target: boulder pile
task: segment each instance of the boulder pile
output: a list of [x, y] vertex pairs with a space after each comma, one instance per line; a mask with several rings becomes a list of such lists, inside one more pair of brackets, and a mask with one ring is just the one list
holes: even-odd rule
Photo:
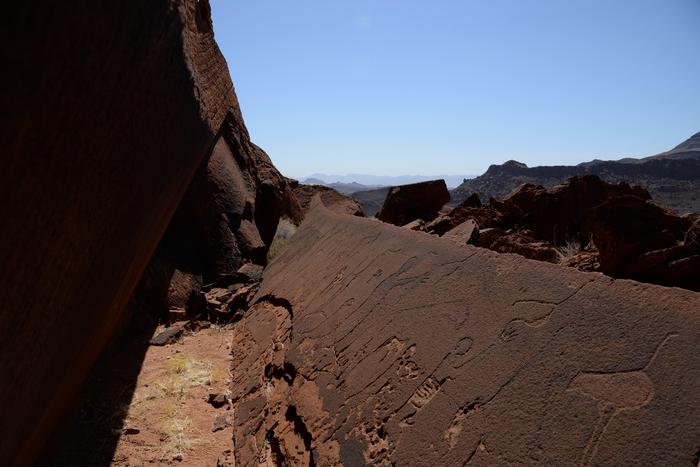
[[[541, 186], [530, 184], [521, 185], [501, 200], [491, 199], [484, 205], [475, 193], [452, 209], [443, 212], [432, 220], [422, 219], [407, 223], [404, 227], [450, 238], [461, 237], [463, 242], [504, 253], [516, 253], [531, 259], [566, 265], [587, 271], [599, 271], [611, 276], [700, 290], [700, 258], [697, 247], [697, 223], [691, 218], [678, 216], [671, 211], [653, 202], [648, 192], [642, 188], [624, 183], [609, 184], [592, 175], [572, 178], [565, 183], [548, 190]], [[466, 238], [463, 230], [469, 232]]]

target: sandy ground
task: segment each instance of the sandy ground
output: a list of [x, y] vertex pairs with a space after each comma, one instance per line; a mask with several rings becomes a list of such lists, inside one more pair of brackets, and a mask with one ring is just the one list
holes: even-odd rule
[[200, 466], [232, 465], [232, 451], [231, 428], [227, 427], [213, 432], [214, 421], [218, 415], [232, 419], [233, 415], [228, 403], [217, 409], [207, 402], [210, 393], [228, 395], [231, 330], [219, 327], [213, 327], [183, 336], [178, 342], [161, 347], [151, 346], [147, 350], [141, 371], [137, 378], [135, 390], [130, 404], [123, 408], [126, 412], [120, 437], [116, 445], [111, 465], [118, 466], [131, 466], [173, 464]]

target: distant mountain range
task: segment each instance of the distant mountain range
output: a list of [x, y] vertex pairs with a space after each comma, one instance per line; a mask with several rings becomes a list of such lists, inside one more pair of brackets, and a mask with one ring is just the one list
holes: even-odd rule
[[383, 185], [366, 185], [354, 182], [350, 183], [344, 183], [340, 182], [328, 183], [323, 180], [315, 178], [307, 178], [301, 181], [302, 183], [308, 185], [321, 185], [330, 187], [342, 193], [349, 195], [357, 192], [377, 189], [385, 187]]
[[485, 201], [491, 197], [502, 198], [515, 188], [524, 183], [532, 183], [550, 187], [560, 183], [571, 177], [592, 174], [610, 182], [624, 181], [645, 187], [655, 200], [674, 209], [682, 214], [688, 212], [700, 212], [700, 132], [669, 151], [652, 156], [637, 159], [627, 158], [614, 161], [593, 160], [573, 166], [547, 166], [529, 167], [522, 163], [512, 160], [500, 165], [493, 165], [481, 176], [466, 180], [451, 192], [452, 198], [449, 204], [457, 204], [476, 192]]
[[[432, 176], [418, 175], [386, 176], [381, 176], [365, 174], [357, 174], [337, 175], [316, 173], [300, 181], [305, 184], [319, 184], [334, 187], [336, 190], [347, 193], [349, 192], [341, 190], [337, 187], [344, 187], [344, 189], [352, 189], [358, 186], [364, 186], [363, 190], [373, 189], [381, 187], [402, 185], [424, 181], [439, 179], [444, 179], [448, 188], [453, 188], [458, 186], [466, 179], [475, 177], [477, 175], [436, 175]], [[346, 188], [345, 185], [351, 185]]]

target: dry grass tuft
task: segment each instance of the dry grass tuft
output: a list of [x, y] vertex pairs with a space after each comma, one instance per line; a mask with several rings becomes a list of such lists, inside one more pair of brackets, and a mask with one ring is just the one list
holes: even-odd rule
[[193, 435], [195, 435], [195, 428], [189, 418], [179, 419], [174, 418], [167, 421], [163, 427], [163, 433], [166, 438], [162, 458], [180, 456], [186, 451], [192, 448], [192, 446], [201, 441]]
[[573, 239], [569, 240], [563, 245], [558, 248], [558, 250], [562, 256], [562, 260], [572, 257], [578, 254], [584, 250], [582, 243], [578, 239]]
[[199, 386], [211, 386], [214, 382], [225, 379], [227, 377], [219, 370], [214, 369], [212, 363], [207, 361], [192, 359], [183, 355], [178, 355], [168, 360], [167, 365], [170, 370], [170, 374], [162, 380], [155, 382], [153, 391], [146, 395], [145, 400], [151, 400], [157, 398], [170, 398], [180, 401], [184, 400], [187, 393], [191, 388]]

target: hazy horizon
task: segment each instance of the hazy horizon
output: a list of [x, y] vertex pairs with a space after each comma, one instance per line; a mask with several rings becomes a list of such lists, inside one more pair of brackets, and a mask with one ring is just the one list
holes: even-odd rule
[[670, 149], [700, 130], [700, 88], [695, 84], [700, 73], [700, 61], [691, 59], [700, 46], [700, 2], [693, 0], [607, 2], [602, 0], [542, 1], [496, 0], [492, 2], [399, 0], [342, 2], [302, 1], [235, 2], [212, 0], [215, 36], [228, 63], [251, 137], [286, 175], [300, 179], [314, 173], [341, 174], [482, 174], [488, 166], [514, 159], [532, 166], [574, 164], [590, 160], [650, 156]]

